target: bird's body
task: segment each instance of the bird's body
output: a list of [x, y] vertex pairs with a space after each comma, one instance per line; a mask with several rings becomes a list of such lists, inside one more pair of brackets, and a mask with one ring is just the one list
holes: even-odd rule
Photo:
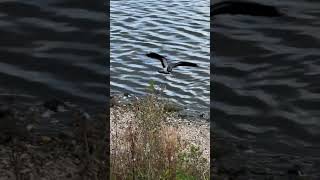
[[146, 56], [155, 59], [160, 60], [160, 61], [162, 65], [163, 70], [160, 70], [157, 72], [165, 74], [170, 74], [172, 72], [173, 68], [180, 66], [187, 66], [194, 67], [198, 67], [198, 65], [194, 63], [187, 62], [181, 61], [176, 63], [170, 64], [169, 64], [167, 59], [166, 57], [153, 52], [146, 54]]

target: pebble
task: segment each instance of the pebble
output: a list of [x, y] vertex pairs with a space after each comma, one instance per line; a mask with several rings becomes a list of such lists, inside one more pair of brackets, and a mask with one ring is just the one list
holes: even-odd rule
[[48, 143], [53, 139], [51, 137], [45, 136], [41, 136], [41, 141], [44, 143]]
[[54, 115], [54, 112], [50, 110], [48, 110], [43, 113], [41, 115], [42, 118], [50, 118], [53, 113]]
[[33, 129], [34, 129], [34, 125], [32, 124], [28, 124], [26, 127], [27, 130], [30, 131]]

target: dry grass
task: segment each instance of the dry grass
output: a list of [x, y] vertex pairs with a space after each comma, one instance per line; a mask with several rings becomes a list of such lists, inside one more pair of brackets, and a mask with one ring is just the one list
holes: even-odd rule
[[166, 109], [165, 102], [159, 100], [157, 96], [150, 94], [144, 98], [136, 101], [131, 106], [114, 107], [114, 111], [111, 112], [111, 129], [115, 129], [111, 133], [111, 179], [115, 180], [130, 179], [180, 179], [188, 180], [209, 179], [209, 164], [207, 159], [203, 157], [202, 150], [197, 146], [193, 145], [189, 142], [184, 141], [183, 138], [177, 129], [164, 123], [170, 114]]

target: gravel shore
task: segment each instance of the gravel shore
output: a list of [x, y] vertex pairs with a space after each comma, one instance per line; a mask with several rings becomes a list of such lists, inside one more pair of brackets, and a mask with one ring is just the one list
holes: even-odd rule
[[[173, 128], [181, 139], [191, 144], [199, 146], [203, 152], [203, 156], [210, 162], [210, 126], [208, 121], [200, 118], [198, 119], [193, 119], [183, 118], [179, 117], [179, 114], [174, 114], [163, 121], [163, 126], [166, 126], [168, 128]], [[120, 135], [119, 136], [123, 135], [125, 129], [131, 122], [135, 121], [134, 116], [134, 112], [130, 111], [123, 113], [123, 109], [119, 106], [110, 108], [110, 122], [111, 136], [110, 134], [111, 140], [111, 150], [115, 150], [114, 149], [112, 138], [116, 136], [117, 131]], [[119, 118], [115, 118], [116, 115]]]

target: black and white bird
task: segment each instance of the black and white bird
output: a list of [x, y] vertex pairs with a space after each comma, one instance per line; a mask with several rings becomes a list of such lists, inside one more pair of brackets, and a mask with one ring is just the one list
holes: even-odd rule
[[160, 70], [157, 72], [165, 74], [170, 74], [172, 72], [173, 68], [180, 66], [198, 67], [200, 67], [197, 64], [189, 62], [182, 61], [175, 63], [169, 64], [167, 58], [163, 56], [153, 52], [149, 53], [147, 53], [146, 56], [155, 59], [160, 60], [163, 68], [163, 70]]

